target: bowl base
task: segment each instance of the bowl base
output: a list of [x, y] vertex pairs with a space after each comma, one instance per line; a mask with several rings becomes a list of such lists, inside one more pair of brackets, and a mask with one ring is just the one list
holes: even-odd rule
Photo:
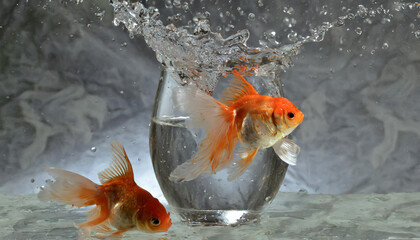
[[176, 211], [180, 217], [182, 222], [190, 226], [234, 226], [241, 225], [258, 222], [260, 219], [260, 213], [256, 211], [242, 210], [207, 210], [185, 209], [177, 209]]

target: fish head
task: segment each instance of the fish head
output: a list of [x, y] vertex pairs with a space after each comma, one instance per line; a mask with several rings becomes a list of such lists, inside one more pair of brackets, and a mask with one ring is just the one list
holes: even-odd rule
[[170, 213], [166, 211], [165, 207], [155, 198], [153, 198], [140, 208], [139, 208], [134, 217], [134, 221], [138, 229], [142, 231], [151, 233], [156, 232], [166, 232], [171, 227], [172, 223], [170, 217]]
[[276, 124], [277, 128], [282, 134], [283, 136], [287, 136], [289, 134], [303, 121], [304, 115], [292, 102], [285, 98], [281, 97], [277, 97], [275, 100], [274, 112], [273, 113], [274, 123]]

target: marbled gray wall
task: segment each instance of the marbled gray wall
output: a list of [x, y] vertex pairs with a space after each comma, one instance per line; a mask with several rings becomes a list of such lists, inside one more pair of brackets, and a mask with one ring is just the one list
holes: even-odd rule
[[[152, 171], [148, 147], [148, 127], [160, 72], [160, 67], [154, 55], [141, 38], [129, 39], [127, 32], [112, 25], [112, 8], [107, 1], [86, 1], [77, 5], [71, 1], [22, 1], [0, 0], [0, 193], [26, 193], [36, 191], [46, 177], [42, 170], [45, 165], [53, 165], [77, 172], [96, 180], [96, 173], [107, 166], [110, 160], [109, 143], [116, 138], [124, 144], [135, 168], [137, 182], [156, 195], [162, 196]], [[417, 10], [396, 13], [389, 23], [381, 17], [372, 18], [371, 25], [358, 18], [327, 33], [323, 42], [305, 44], [299, 56], [294, 57], [295, 65], [283, 74], [286, 96], [299, 106], [305, 114], [305, 120], [292, 137], [303, 147], [297, 166], [289, 168], [282, 191], [297, 191], [301, 189], [319, 193], [400, 192], [420, 191], [420, 105], [418, 101], [420, 94], [420, 40], [412, 33], [420, 28], [420, 18], [416, 18]], [[301, 2], [285, 1], [277, 6], [292, 4], [296, 13], [301, 34], [325, 20], [334, 20], [338, 13], [322, 16], [308, 14], [323, 6], [328, 1]], [[253, 44], [263, 33], [264, 25], [249, 24]], [[282, 43], [287, 41], [287, 34], [277, 30]], [[340, 7], [338, 3], [330, 1], [330, 12]], [[355, 31], [359, 25], [364, 32], [359, 36]], [[383, 5], [392, 9], [394, 3], [390, 1]], [[357, 7], [357, 3], [352, 1], [345, 4]], [[243, 9], [258, 14], [257, 9]], [[236, 30], [240, 29], [241, 24], [237, 24]]]

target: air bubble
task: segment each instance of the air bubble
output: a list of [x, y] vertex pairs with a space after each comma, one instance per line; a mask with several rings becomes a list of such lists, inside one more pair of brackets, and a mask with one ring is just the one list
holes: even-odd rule
[[386, 43], [383, 43], [382, 48], [383, 49], [388, 49], [389, 46], [388, 43], [384, 42]]
[[359, 35], [361, 35], [363, 31], [362, 30], [360, 27], [357, 27], [355, 30], [355, 32]]
[[420, 30], [416, 30], [418, 31], [414, 32], [414, 34], [416, 38], [420, 38]]
[[96, 150], [96, 147], [91, 147], [90, 151], [92, 152], [96, 152], [97, 148]]
[[254, 21], [255, 19], [255, 14], [253, 13], [249, 13], [248, 18], [250, 21]]

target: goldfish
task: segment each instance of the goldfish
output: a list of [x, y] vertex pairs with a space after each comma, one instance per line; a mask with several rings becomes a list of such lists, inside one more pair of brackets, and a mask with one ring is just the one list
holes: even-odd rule
[[55, 182], [49, 181], [38, 194], [38, 199], [46, 201], [51, 201], [55, 200], [65, 204], [71, 204], [72, 206], [81, 207], [95, 205], [97, 206], [88, 212], [88, 221], [80, 224], [79, 227], [89, 233], [92, 231], [107, 236], [114, 236], [119, 237], [125, 232], [136, 228], [141, 231], [146, 232], [165, 232], [170, 228], [171, 224], [170, 213], [166, 211], [165, 207], [147, 191], [139, 186], [135, 183], [133, 169], [125, 150], [120, 143], [116, 142], [111, 145], [113, 152], [113, 161], [110, 167], [104, 170], [98, 174], [101, 184], [97, 184], [86, 178], [78, 174], [57, 168], [47, 167], [46, 172], [54, 178]]
[[175, 107], [190, 115], [186, 122], [186, 128], [203, 128], [207, 136], [200, 142], [199, 147], [193, 158], [183, 163], [171, 172], [169, 179], [174, 182], [190, 181], [196, 178], [202, 173], [213, 174], [232, 165], [234, 160], [234, 152], [236, 145], [241, 142], [240, 149], [241, 157], [234, 167], [229, 170], [228, 180], [232, 181], [242, 175], [251, 164], [259, 149], [272, 147], [277, 155], [285, 162], [295, 166], [297, 157], [300, 151], [300, 147], [287, 137], [303, 120], [304, 114], [291, 102], [287, 99], [282, 97], [273, 97], [259, 94], [252, 85], [248, 83], [239, 71], [233, 70], [233, 79], [229, 87], [225, 89], [219, 101], [195, 87], [190, 85], [175, 88], [173, 94]]

